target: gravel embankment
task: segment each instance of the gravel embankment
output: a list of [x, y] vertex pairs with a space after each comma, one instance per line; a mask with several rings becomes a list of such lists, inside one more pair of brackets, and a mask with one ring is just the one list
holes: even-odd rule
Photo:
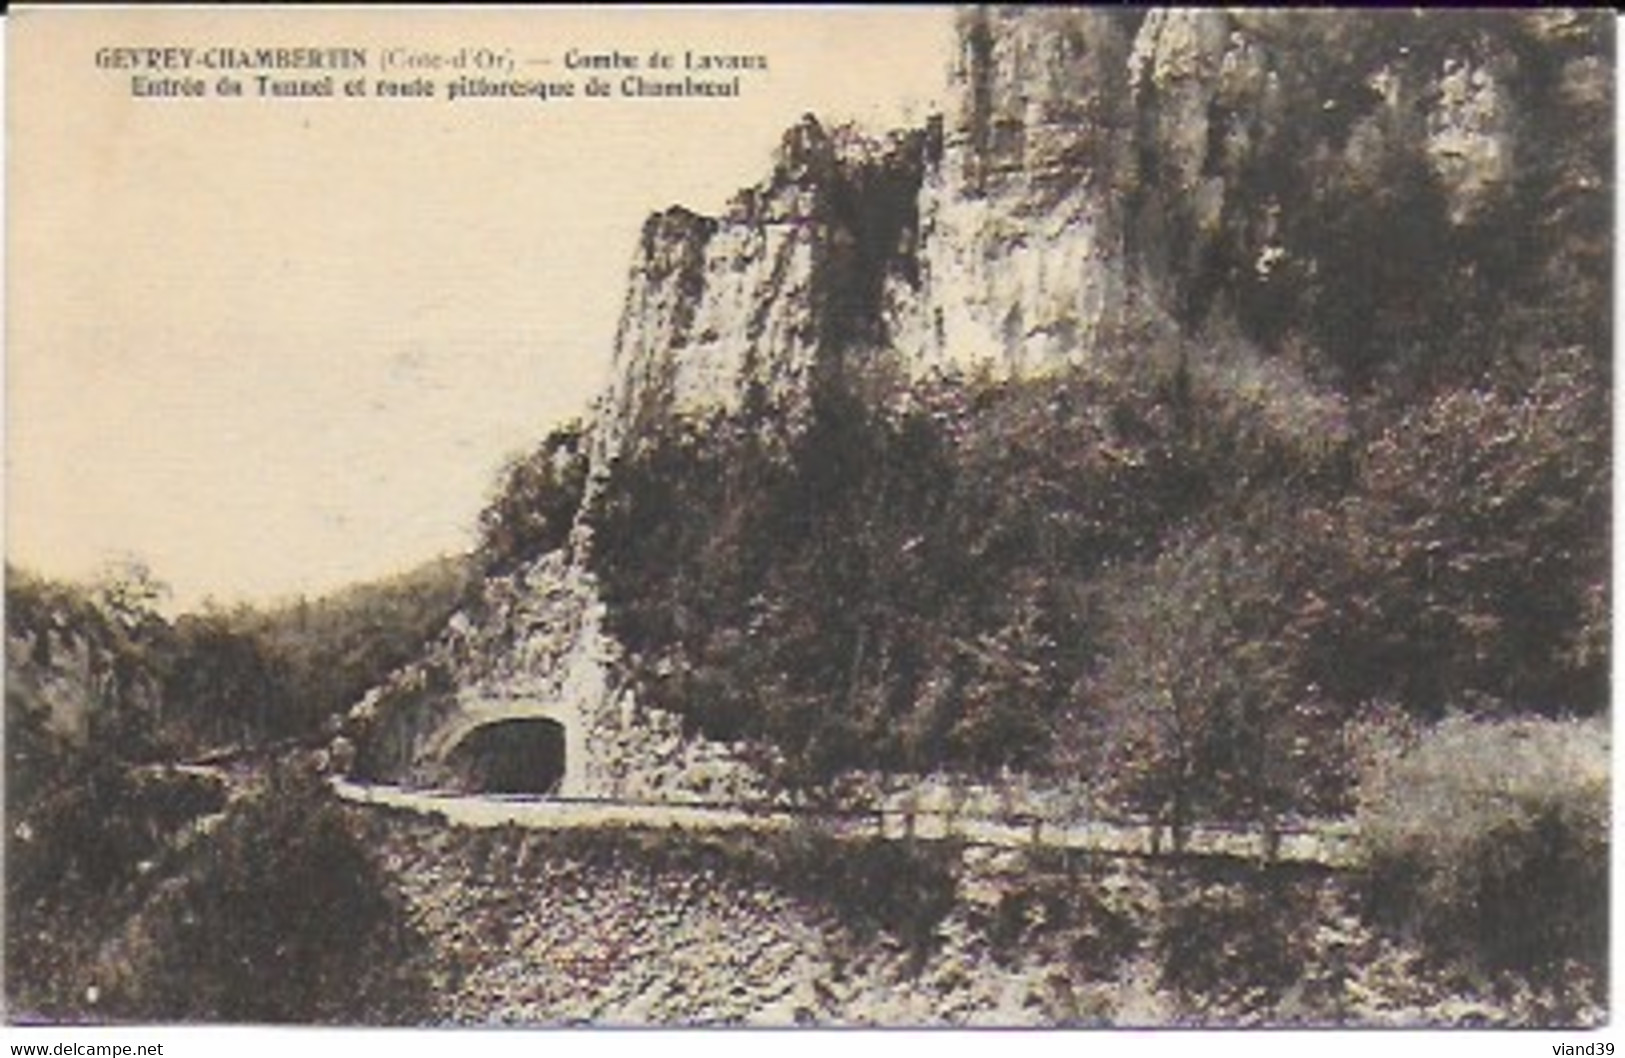
[[[1415, 950], [1382, 937], [1361, 921], [1349, 879], [1320, 869], [1071, 858], [1034, 865], [1026, 854], [1002, 850], [929, 851], [899, 861], [898, 846], [832, 849], [767, 835], [697, 835], [608, 829], [570, 832], [449, 827], [413, 814], [357, 809], [381, 862], [400, 887], [411, 920], [426, 941], [439, 1021], [465, 1025], [884, 1025], [888, 1026], [1425, 1025], [1588, 1024], [1604, 1016], [1595, 1008], [1553, 1009], [1553, 996], [1468, 981], [1428, 969]], [[877, 864], [866, 870], [826, 870], [833, 854]]]
[[770, 884], [752, 884], [730, 871], [638, 864], [634, 855], [585, 856], [549, 848], [556, 836], [513, 831], [475, 832], [396, 817], [377, 825], [383, 862], [402, 887], [414, 922], [435, 948], [436, 991], [446, 998], [446, 1019], [458, 1024], [743, 1025], [1015, 1025], [1054, 1023], [1054, 988], [1039, 974], [994, 966], [957, 912], [939, 923], [930, 952], [917, 960], [906, 943], [885, 929], [853, 929], [829, 909]]

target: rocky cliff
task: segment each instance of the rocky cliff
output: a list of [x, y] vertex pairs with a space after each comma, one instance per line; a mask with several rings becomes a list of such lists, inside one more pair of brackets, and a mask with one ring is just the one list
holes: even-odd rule
[[[163, 714], [159, 677], [139, 646], [141, 619], [132, 608], [122, 610], [108, 601], [108, 591], [92, 592], [50, 582], [17, 569], [7, 568], [6, 685], [10, 737], [15, 751], [41, 748], [32, 745], [36, 738], [80, 749], [94, 739], [126, 739], [123, 751], [136, 758], [148, 747]], [[146, 742], [138, 745], [135, 733], [147, 728]]]
[[912, 130], [876, 144], [843, 130], [828, 131], [811, 115], [785, 134], [768, 179], [737, 194], [721, 217], [702, 217], [678, 206], [649, 218], [642, 232], [614, 350], [614, 383], [602, 403], [598, 424], [601, 452], [614, 452], [624, 439], [649, 435], [674, 416], [757, 407], [791, 423], [800, 417], [811, 389], [838, 377], [848, 359], [875, 358], [895, 347], [896, 303], [918, 285], [918, 194], [935, 146], [928, 132]]
[[[713, 218], [675, 208], [649, 218], [639, 242], [614, 352], [614, 382], [596, 410], [593, 481], [679, 418], [744, 411], [767, 432], [795, 430], [820, 386], [883, 387], [943, 371], [1032, 376], [1153, 339], [1217, 349], [1293, 401], [1407, 392], [1543, 349], [1579, 345], [1607, 359], [1613, 23], [1603, 14], [1563, 12], [1373, 12], [996, 8], [961, 11], [951, 94], [929, 126], [876, 140], [807, 117], [785, 135], [771, 173]], [[601, 605], [582, 561], [590, 536], [579, 526], [571, 546], [488, 588], [486, 601], [437, 647], [444, 688], [402, 693], [422, 667], [371, 697], [359, 714], [397, 733], [383, 777], [421, 772], [431, 719], [457, 710], [458, 688], [525, 685], [577, 696], [592, 731], [664, 730], [658, 777], [636, 788], [683, 787], [687, 759], [667, 721], [643, 716], [618, 672], [617, 653], [590, 616]], [[593, 790], [627, 790], [633, 753], [595, 751]], [[430, 696], [439, 707], [404, 706], [385, 724], [386, 702]]]
[[909, 376], [982, 366], [1018, 374], [1089, 356], [1135, 329], [1198, 331], [1220, 320], [1272, 352], [1297, 341], [1342, 384], [1403, 325], [1458, 323], [1541, 276], [1490, 274], [1518, 238], [1552, 239], [1529, 257], [1595, 284], [1608, 267], [1581, 235], [1581, 217], [1605, 218], [1610, 157], [1611, 45], [1608, 20], [1570, 12], [1415, 13], [995, 8], [958, 14], [959, 53], [941, 120], [878, 144], [807, 118], [786, 136], [774, 173], [715, 219], [673, 209], [646, 224], [615, 352], [617, 384], [604, 409], [606, 437], [630, 436], [671, 412], [740, 408], [753, 398], [788, 408], [820, 377], [858, 362]]

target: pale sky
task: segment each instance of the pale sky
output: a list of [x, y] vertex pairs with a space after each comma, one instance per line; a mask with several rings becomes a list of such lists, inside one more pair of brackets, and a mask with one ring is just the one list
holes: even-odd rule
[[[8, 33], [7, 556], [46, 575], [83, 578], [112, 557], [138, 555], [175, 589], [174, 605], [272, 599], [389, 573], [471, 543], [473, 522], [505, 457], [534, 445], [556, 421], [584, 412], [604, 384], [631, 255], [644, 216], [674, 203], [715, 212], [735, 190], [762, 179], [781, 132], [805, 112], [882, 128], [920, 122], [938, 102], [950, 51], [947, 9], [839, 9], [709, 13], [675, 12], [247, 10], [12, 10]], [[464, 48], [552, 62], [519, 72], [557, 74], [568, 49], [763, 54], [769, 72], [746, 75], [743, 101], [395, 101], [130, 98], [132, 72], [97, 68], [98, 48], [354, 46], [376, 57], [392, 47], [452, 54]]]

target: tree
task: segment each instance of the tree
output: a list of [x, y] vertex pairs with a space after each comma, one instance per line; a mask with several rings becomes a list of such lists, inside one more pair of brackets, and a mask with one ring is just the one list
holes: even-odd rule
[[578, 420], [554, 429], [537, 449], [510, 462], [502, 474], [496, 493], [479, 516], [479, 553], [488, 572], [506, 572], [526, 560], [563, 546], [584, 498], [589, 459], [587, 430]]
[[266, 786], [231, 807], [220, 827], [196, 847], [183, 871], [144, 909], [135, 934], [143, 937], [129, 974], [113, 982], [105, 1005], [119, 1016], [147, 1019], [360, 1024], [392, 1023], [424, 1018], [431, 1008], [417, 954], [423, 941], [410, 924], [397, 892], [368, 850], [353, 820], [345, 815], [317, 776], [295, 765], [279, 765], [268, 777]]
[[105, 563], [92, 582], [91, 595], [97, 606], [127, 633], [134, 633], [157, 618], [159, 607], [172, 596], [172, 590], [168, 584], [157, 578], [149, 564], [139, 556], [127, 555]]
[[1453, 389], [1403, 414], [1376, 437], [1363, 454], [1359, 489], [1344, 502], [1341, 517], [1354, 572], [1341, 605], [1318, 634], [1327, 652], [1325, 679], [1350, 695], [1389, 697], [1431, 716], [1468, 703], [1550, 713], [1598, 711], [1607, 704], [1606, 612], [1610, 460], [1607, 388], [1585, 350], [1571, 349], [1550, 355], [1524, 384]]

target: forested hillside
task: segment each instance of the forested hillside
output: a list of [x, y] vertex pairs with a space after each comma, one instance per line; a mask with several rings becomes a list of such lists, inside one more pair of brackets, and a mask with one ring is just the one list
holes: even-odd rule
[[[227, 1009], [195, 989], [232, 989], [188, 943], [220, 944], [222, 934], [193, 932], [198, 902], [237, 924], [241, 949], [262, 960], [285, 928], [284, 913], [318, 922], [325, 913], [360, 929], [383, 897], [367, 889], [360, 875], [333, 884], [279, 872], [329, 871], [345, 856], [361, 856], [311, 783], [274, 793], [228, 825], [225, 850], [195, 839], [198, 821], [227, 808], [229, 791], [219, 778], [173, 766], [203, 754], [287, 755], [286, 743], [323, 744], [354, 697], [418, 651], [468, 589], [470, 564], [461, 558], [438, 561], [393, 579], [271, 609], [213, 610], [166, 619], [156, 611], [163, 587], [144, 567], [129, 564], [90, 586], [53, 582], [12, 567], [6, 570], [6, 965], [12, 1009], [46, 1015], [86, 1004], [86, 983], [109, 958], [143, 976], [150, 1016], [177, 1016], [185, 1009], [240, 1016], [287, 1016], [293, 1002], [306, 1018], [321, 1009], [320, 982], [311, 982], [294, 1001], [251, 985], [262, 1006]], [[135, 952], [109, 955], [106, 947], [144, 913], [181, 935], [161, 937]], [[311, 950], [332, 942], [332, 924], [315, 926], [289, 960], [305, 973]], [[214, 895], [178, 899], [163, 887], [184, 876], [186, 885]], [[241, 919], [270, 916], [244, 928]]]
[[913, 389], [903, 410], [872, 409], [840, 393], [818, 400], [810, 426], [780, 453], [745, 419], [724, 416], [673, 434], [616, 470], [589, 519], [613, 629], [630, 648], [648, 701], [687, 716], [713, 737], [766, 739], [788, 752], [794, 779], [826, 780], [844, 768], [1034, 770], [1099, 785], [1125, 805], [1151, 809], [1176, 796], [1201, 815], [1338, 814], [1349, 808], [1356, 761], [1343, 736], [1351, 723], [1437, 720], [1446, 714], [1592, 716], [1607, 708], [1608, 398], [1597, 364], [1581, 352], [1556, 350], [1533, 374], [1483, 378], [1406, 400], [1373, 401], [1354, 412], [1239, 384], [1234, 374], [1181, 351], [1149, 349], [1034, 381], [945, 383]]

